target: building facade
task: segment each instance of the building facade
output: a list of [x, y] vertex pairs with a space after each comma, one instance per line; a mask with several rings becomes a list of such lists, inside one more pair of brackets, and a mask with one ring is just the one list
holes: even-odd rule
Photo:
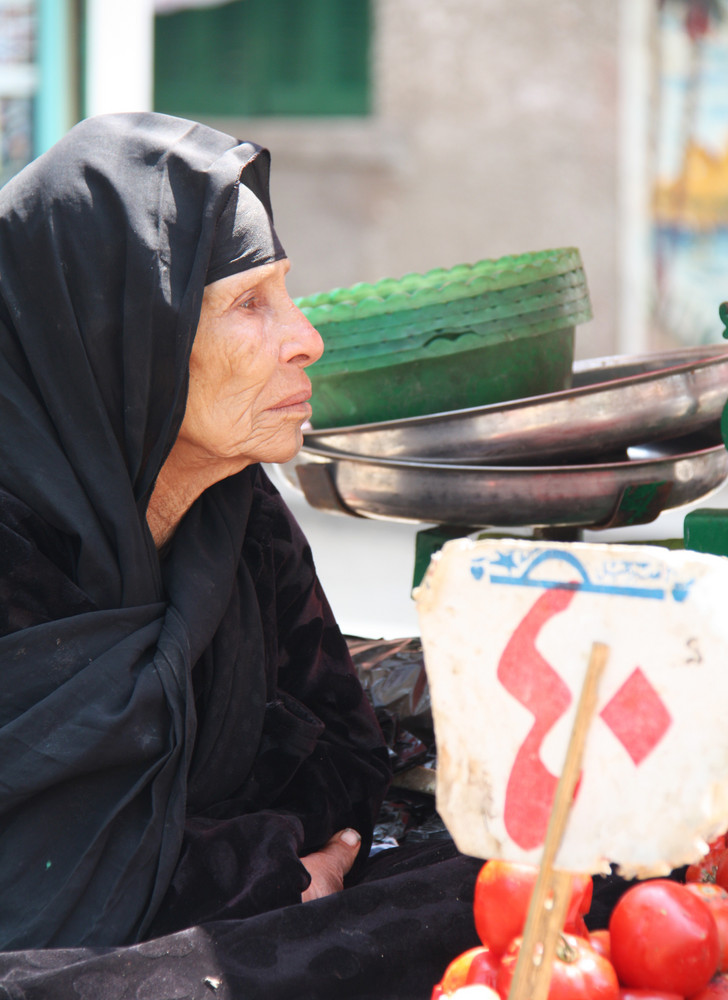
[[78, 118], [105, 111], [155, 108], [196, 118], [269, 146], [273, 156], [272, 186], [277, 226], [292, 259], [291, 292], [301, 294], [479, 259], [567, 245], [580, 248], [590, 285], [595, 318], [577, 332], [577, 354], [583, 358], [649, 348], [645, 252], [648, 181], [645, 171], [644, 95], [651, 0], [516, 0], [170, 0], [0, 0], [0, 37], [7, 41], [0, 53], [0, 93], [5, 175], [52, 143]]

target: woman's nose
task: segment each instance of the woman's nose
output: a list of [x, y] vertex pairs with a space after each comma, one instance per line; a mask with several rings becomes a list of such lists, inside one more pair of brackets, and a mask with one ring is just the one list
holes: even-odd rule
[[317, 361], [322, 355], [324, 350], [323, 340], [318, 332], [294, 303], [289, 300], [290, 304], [286, 335], [284, 345], [284, 360], [288, 363], [296, 363], [304, 367]]

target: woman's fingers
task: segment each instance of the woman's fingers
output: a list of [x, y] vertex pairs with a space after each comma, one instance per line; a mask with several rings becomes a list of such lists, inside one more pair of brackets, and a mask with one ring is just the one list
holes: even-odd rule
[[302, 901], [320, 898], [342, 890], [344, 878], [351, 868], [357, 856], [361, 842], [361, 838], [357, 831], [347, 828], [334, 835], [328, 843], [319, 851], [303, 857], [301, 860], [311, 876], [311, 883], [302, 895]]
[[352, 860], [347, 869], [347, 872], [353, 863], [361, 843], [361, 837], [357, 830], [350, 828], [346, 828], [334, 836], [327, 846], [335, 847], [339, 844], [343, 844], [348, 848], [355, 848]]

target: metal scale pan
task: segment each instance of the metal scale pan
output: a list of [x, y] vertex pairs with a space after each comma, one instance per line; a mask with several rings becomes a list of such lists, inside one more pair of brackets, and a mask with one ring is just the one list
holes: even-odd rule
[[440, 463], [540, 463], [558, 459], [588, 459], [622, 451], [631, 444], [657, 441], [690, 434], [718, 423], [728, 395], [728, 345], [716, 344], [637, 356], [609, 357], [575, 363], [572, 389], [480, 407], [334, 429], [308, 429], [305, 433], [305, 446], [364, 456], [417, 459]]
[[728, 477], [728, 450], [709, 437], [697, 436], [628, 449], [624, 460], [577, 465], [525, 466], [491, 466], [380, 459], [304, 447], [296, 458], [280, 468], [288, 481], [303, 492], [310, 505], [323, 510], [380, 519], [484, 527], [553, 527], [602, 528], [649, 523], [664, 511], [699, 500], [721, 487]]

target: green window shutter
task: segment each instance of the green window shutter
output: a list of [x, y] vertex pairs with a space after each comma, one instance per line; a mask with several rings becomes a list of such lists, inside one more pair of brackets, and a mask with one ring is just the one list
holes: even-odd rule
[[363, 115], [369, 112], [369, 45], [371, 30], [370, 0], [236, 0], [218, 7], [185, 10], [155, 18], [155, 108], [159, 111], [190, 117], [277, 115]]

